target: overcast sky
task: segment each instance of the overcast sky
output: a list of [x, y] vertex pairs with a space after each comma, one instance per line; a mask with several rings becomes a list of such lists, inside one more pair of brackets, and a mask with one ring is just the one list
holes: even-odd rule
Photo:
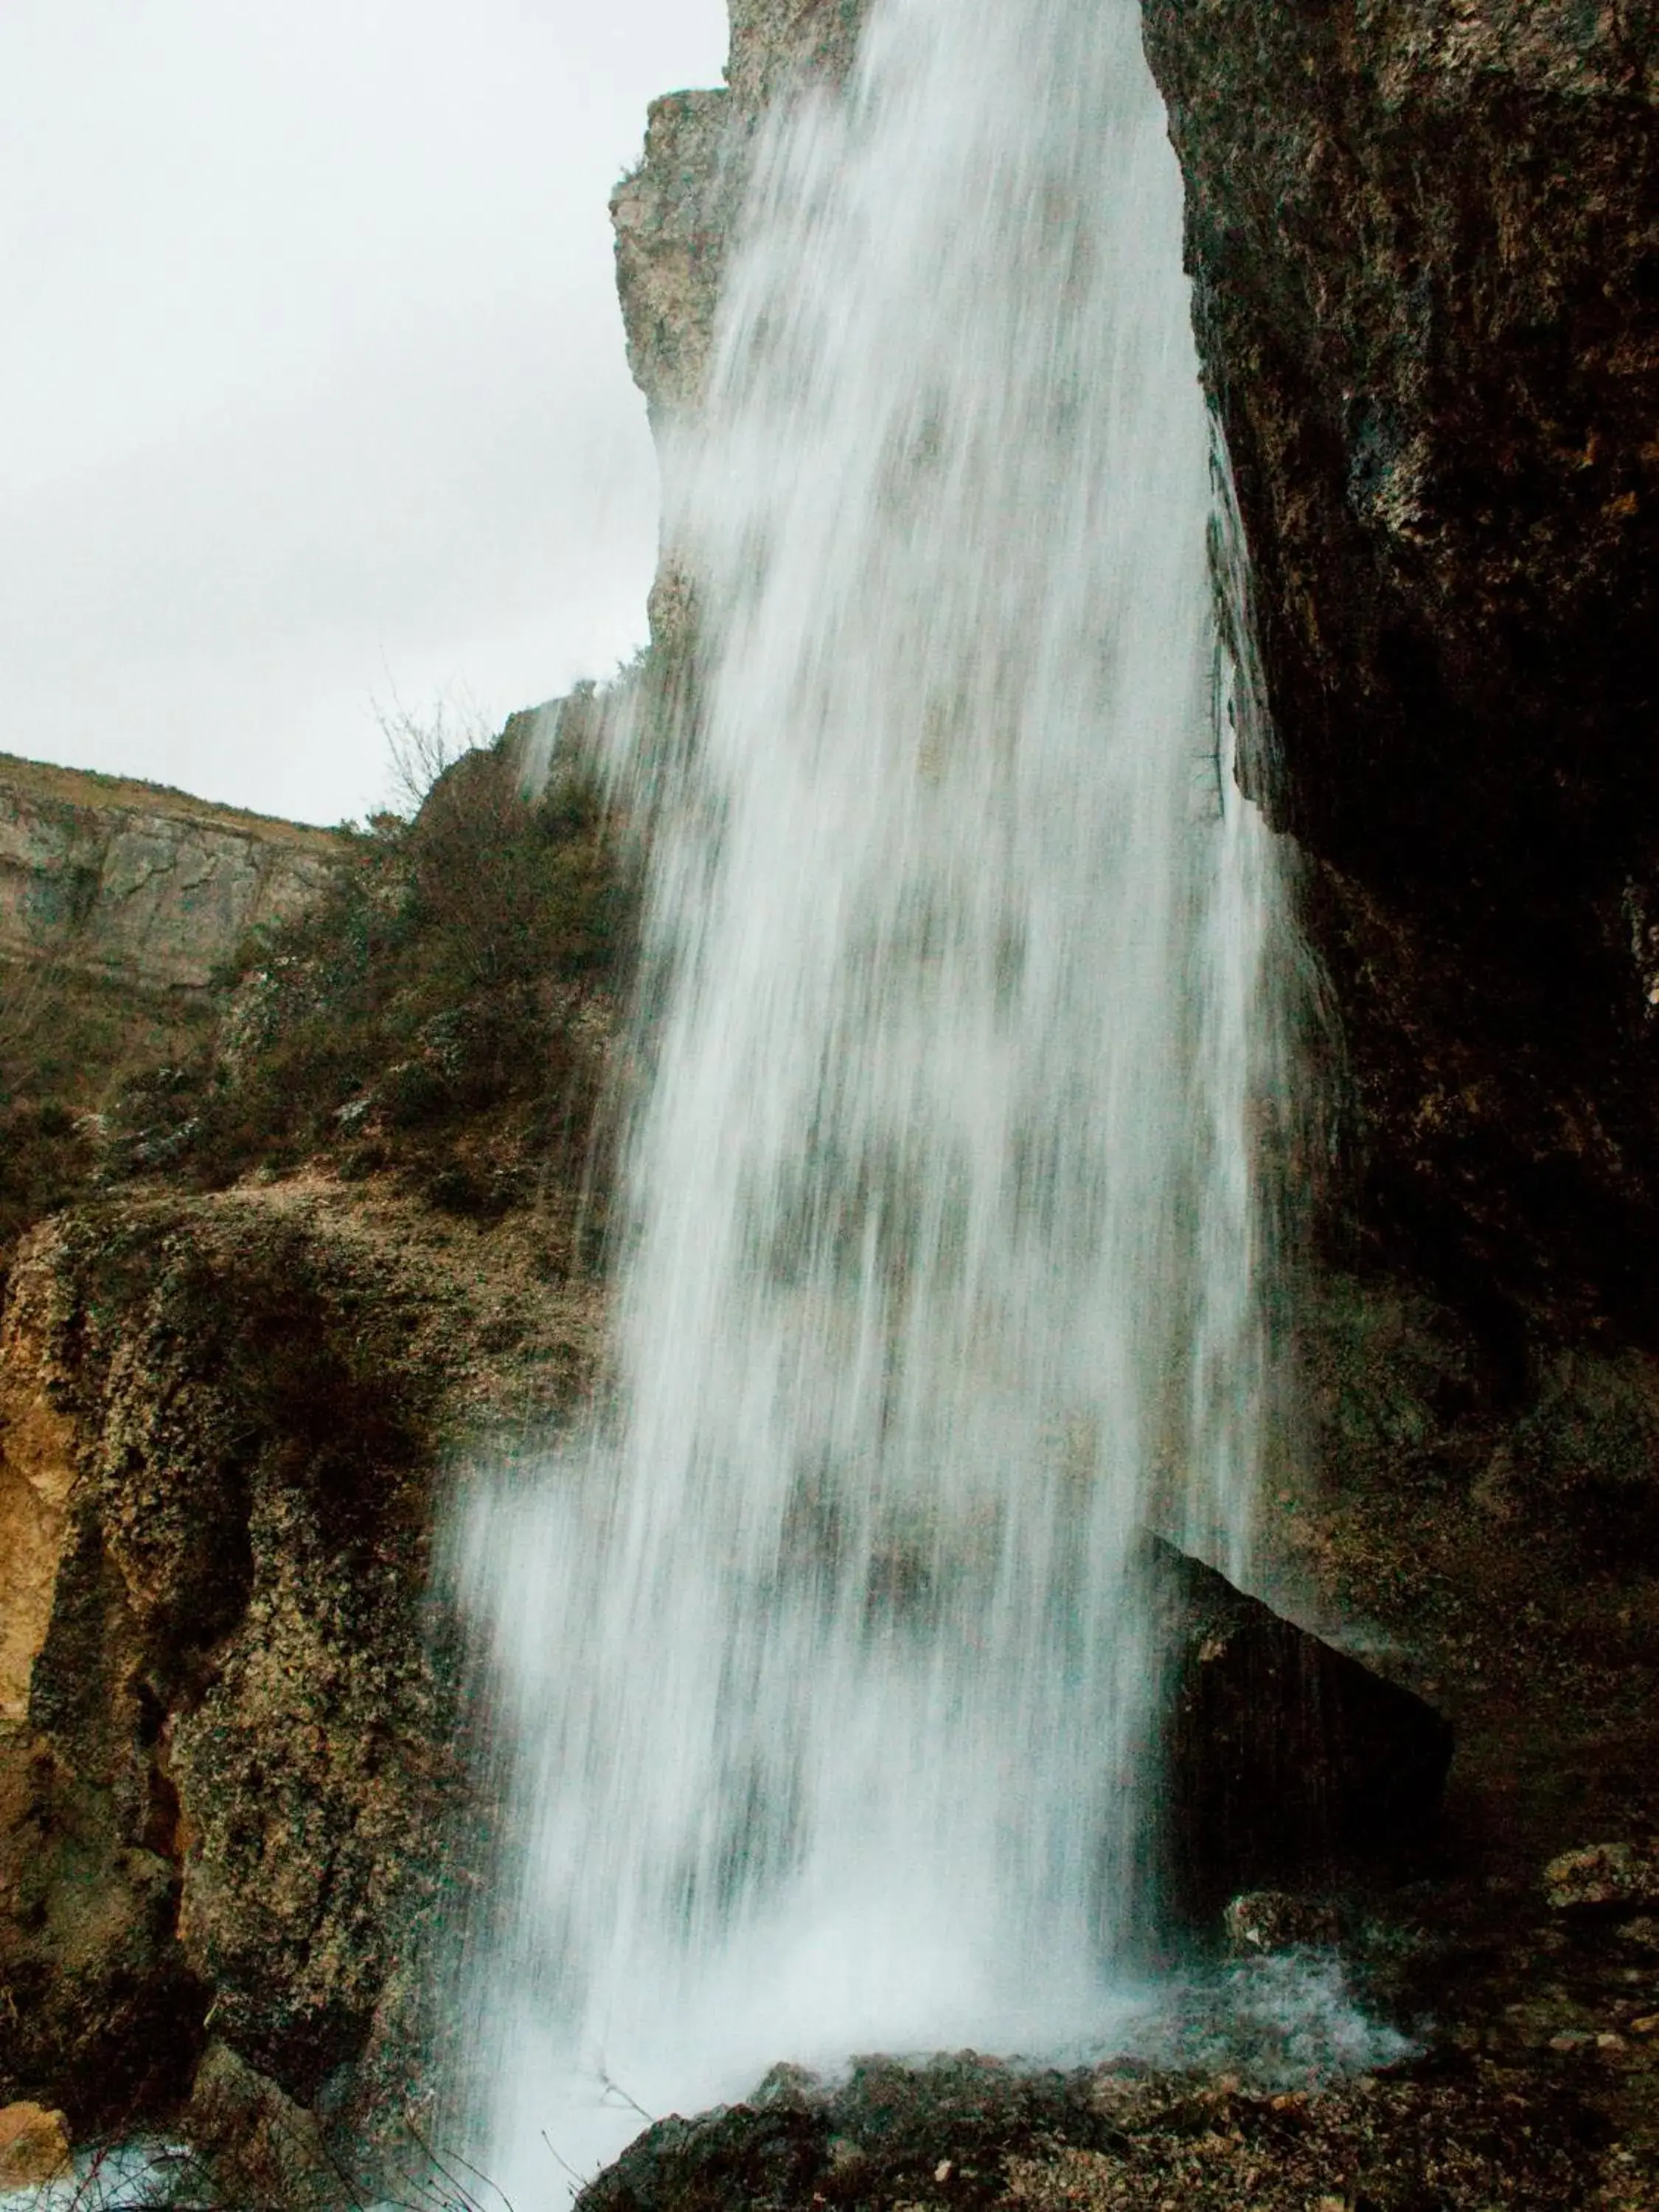
[[726, 47], [724, 0], [0, 0], [0, 750], [152, 778], [260, 810], [324, 822], [363, 813], [390, 789], [378, 714], [447, 709], [497, 727], [507, 711], [608, 671], [641, 640], [654, 544], [656, 481], [641, 404], [626, 376], [605, 201], [640, 147], [647, 100], [672, 88], [719, 82]]

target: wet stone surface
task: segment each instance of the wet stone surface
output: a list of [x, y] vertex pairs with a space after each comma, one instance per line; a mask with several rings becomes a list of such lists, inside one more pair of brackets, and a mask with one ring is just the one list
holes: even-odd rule
[[654, 2126], [582, 2194], [580, 2212], [796, 2212], [817, 2208], [1135, 2208], [1135, 2212], [1486, 2212], [1494, 2205], [1643, 2212], [1654, 2203], [1650, 2156], [1621, 2136], [1583, 2060], [1554, 2054], [1546, 2067], [1504, 2063], [1455, 2051], [1310, 2090], [1249, 2087], [1236, 2075], [1199, 2077], [1118, 2063], [1073, 2072], [1033, 2074], [966, 2052], [908, 2069], [882, 2059], [860, 2062], [838, 2088], [778, 2069], [749, 2106]]

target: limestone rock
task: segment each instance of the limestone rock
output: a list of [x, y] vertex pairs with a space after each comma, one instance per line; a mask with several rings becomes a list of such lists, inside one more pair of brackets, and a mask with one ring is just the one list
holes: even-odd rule
[[869, 0], [727, 0], [732, 36], [727, 75], [733, 98], [745, 112], [752, 114], [800, 82], [840, 82], [850, 67]]
[[[618, 289], [632, 375], [646, 398], [666, 480], [674, 473], [678, 441], [695, 421], [706, 393], [718, 308], [727, 258], [739, 227], [753, 137], [765, 112], [803, 87], [837, 83], [850, 68], [868, 0], [730, 0], [731, 42], [726, 88], [676, 92], [651, 103], [642, 159], [611, 196]], [[665, 537], [650, 604], [652, 637], [663, 655], [683, 653], [693, 635], [695, 587], [673, 544]]]
[[252, 925], [291, 913], [316, 896], [326, 883], [338, 846], [333, 833], [241, 812], [156, 787], [0, 757], [0, 957], [36, 965], [46, 963], [153, 988], [204, 988]]
[[53, 1401], [45, 1377], [44, 1346], [54, 1324], [50, 1283], [38, 1276], [26, 1282], [0, 1316], [0, 1558], [6, 1562], [0, 1608], [0, 1726], [26, 1719], [30, 1680], [50, 1623], [58, 1565], [66, 1530], [66, 1507], [77, 1474], [74, 1425]]
[[722, 89], [672, 94], [651, 104], [642, 161], [617, 187], [610, 204], [616, 236], [618, 283], [630, 368], [659, 430], [676, 416], [695, 412], [705, 386], [720, 283], [740, 188], [733, 164], [730, 94]]
[[17, 2102], [0, 2109], [0, 2191], [25, 2190], [45, 2185], [61, 2173], [70, 2160], [70, 2147], [64, 2115], [30, 2102]]
[[723, 273], [740, 217], [750, 138], [766, 108], [803, 83], [838, 81], [849, 68], [867, 0], [732, 0], [727, 88], [672, 93], [651, 103], [642, 160], [618, 186], [610, 204], [616, 237], [618, 287], [633, 375], [647, 400], [659, 437], [695, 415], [702, 398]]
[[[537, 1282], [485, 1236], [390, 1193], [300, 1182], [199, 1198], [116, 1199], [60, 1218], [27, 1240], [13, 1270], [0, 1349], [0, 1498], [51, 1492], [24, 1553], [0, 1557], [0, 1620], [13, 1673], [13, 1717], [0, 1726], [0, 2083], [51, 2087], [83, 2128], [167, 2105], [190, 2081], [210, 2009], [218, 2040], [299, 2104], [370, 2045], [388, 2094], [418, 2042], [416, 1958], [446, 1895], [445, 1822], [461, 1782], [453, 1641], [427, 1593], [441, 1441], [453, 1423], [507, 1407], [534, 1371], [580, 1376], [592, 1358], [592, 1293]], [[514, 1347], [492, 1365], [480, 1340]]]

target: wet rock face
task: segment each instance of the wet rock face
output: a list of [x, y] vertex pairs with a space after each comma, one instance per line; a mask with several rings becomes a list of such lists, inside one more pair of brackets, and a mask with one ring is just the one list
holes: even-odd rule
[[968, 2052], [917, 2068], [880, 2057], [855, 2062], [845, 2087], [834, 2092], [799, 2069], [777, 2067], [750, 2104], [689, 2120], [659, 2122], [582, 2193], [581, 2212], [708, 2212], [731, 2206], [776, 2209], [821, 2204], [955, 2203], [964, 2206], [990, 2205], [1000, 2200], [1005, 2160], [1042, 2138], [1099, 2148], [1114, 2139], [1110, 2119], [1095, 2106], [1088, 2075], [1027, 2071]]
[[1291, 9], [1272, 0], [1145, 0], [1146, 41], [1188, 180], [1188, 248], [1205, 370], [1227, 428], [1250, 550], [1271, 697], [1284, 754], [1278, 811], [1316, 860], [1313, 922], [1340, 999], [1371, 1166], [1370, 1219], [1382, 1236], [1515, 1297], [1655, 1314], [1652, 1285], [1629, 1250], [1654, 1227], [1659, 747], [1653, 647], [1659, 609], [1659, 11], [1526, 0], [1344, 0]]
[[872, 2212], [897, 2206], [920, 2212], [1343, 2212], [1354, 2206], [1385, 2212], [1483, 2212], [1497, 2203], [1533, 2212], [1641, 2201], [1618, 2192], [1630, 2172], [1617, 2148], [1606, 2156], [1607, 2129], [1571, 2083], [1515, 2075], [1371, 2079], [1274, 2094], [1126, 2063], [1068, 2073], [1030, 2071], [968, 2051], [912, 2066], [882, 2058], [857, 2061], [838, 2089], [789, 2068], [778, 2068], [750, 2102], [691, 2121], [667, 2118], [650, 2129], [577, 2198], [580, 2212]]

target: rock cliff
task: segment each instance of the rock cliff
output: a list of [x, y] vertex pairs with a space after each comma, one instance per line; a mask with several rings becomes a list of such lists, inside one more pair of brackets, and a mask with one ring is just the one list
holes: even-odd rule
[[131, 1080], [151, 1070], [193, 1065], [210, 1049], [222, 996], [212, 986], [252, 929], [304, 910], [323, 895], [342, 854], [335, 833], [241, 813], [156, 787], [0, 757], [0, 1272], [15, 1234], [43, 1212], [64, 1203], [95, 1173], [102, 1120]]
[[1659, 15], [1650, 4], [1584, 8], [1557, 0], [1349, 0], [1290, 9], [1263, 0], [1146, 0], [1146, 40], [1188, 181], [1188, 247], [1200, 349], [1237, 471], [1283, 772], [1273, 803], [1315, 864], [1309, 920], [1337, 990], [1351, 1067], [1364, 1236], [1488, 1311], [1654, 1332], [1659, 939], [1651, 937], [1659, 803], [1653, 640], [1659, 620]]
[[596, 1333], [592, 1291], [550, 1276], [519, 1226], [487, 1230], [433, 1212], [382, 1185], [344, 1187], [314, 1175], [198, 1199], [139, 1193], [90, 1204], [35, 1231], [15, 1261], [0, 1341], [0, 2084], [50, 2083], [81, 2134], [165, 2106], [185, 2090], [210, 2034], [252, 2076], [308, 2107], [352, 2063], [359, 2081], [402, 2088], [426, 1928], [465, 1858], [443, 1856], [460, 1776], [456, 1678], [429, 1569], [444, 1438], [485, 1423], [545, 1417], [589, 1372]]
[[672, 93], [651, 104], [641, 163], [620, 183], [611, 200], [620, 295], [631, 370], [645, 397], [659, 438], [695, 411], [703, 392], [725, 259], [740, 215], [748, 145], [766, 109], [804, 85], [837, 82], [850, 65], [868, 0], [730, 0], [731, 43], [726, 88]]
[[[1659, 1329], [1659, 1285], [1644, 1260], [1659, 1224], [1659, 774], [1654, 746], [1659, 372], [1659, 131], [1652, 6], [1587, 9], [1559, 0], [1346, 0], [1288, 10], [1267, 0], [1146, 0], [1146, 39], [1188, 182], [1188, 245], [1201, 356], [1237, 474], [1279, 757], [1270, 803], [1309, 857], [1307, 924], [1334, 987], [1351, 1189], [1343, 1219], [1379, 1264], [1419, 1271], [1513, 1342], [1530, 1326], [1614, 1326], [1648, 1340]], [[613, 200], [621, 294], [635, 376], [669, 441], [702, 393], [722, 266], [758, 112], [791, 84], [845, 70], [863, 9], [846, 0], [735, 7], [727, 89], [676, 94], [653, 106], [643, 161]], [[669, 550], [658, 609], [672, 630], [685, 601]]]
[[[1449, 1852], [1370, 1956], [1401, 2016], [1436, 2012], [1455, 2069], [1326, 2104], [1148, 2083], [1087, 2086], [1088, 2129], [1012, 2168], [1010, 2202], [1251, 2201], [1281, 2167], [1293, 2201], [1426, 2202], [1425, 2142], [1471, 2201], [1619, 2203], [1624, 2142], [1659, 2145], [1650, 1918], [1551, 1923], [1539, 1869], [1571, 1844], [1626, 1852], [1659, 1823], [1659, 1276], [1651, 1262], [1659, 1203], [1659, 754], [1651, 743], [1659, 306], [1654, 118], [1659, 13], [1549, 0], [1145, 0], [1146, 40], [1184, 169], [1200, 351], [1235, 460], [1279, 756], [1260, 789], [1304, 854], [1308, 927], [1333, 985], [1344, 1163], [1304, 1300], [1307, 1463], [1279, 1478], [1275, 1571], [1306, 1618], [1366, 1645], [1457, 1723]], [[459, 1783], [457, 1683], [426, 1586], [444, 1441], [471, 1424], [561, 1405], [592, 1371], [597, 1297], [573, 1250], [532, 1231], [521, 1159], [428, 1162], [427, 1202], [396, 1177], [398, 1149], [473, 1111], [452, 1008], [433, 1003], [371, 1069], [318, 1055], [313, 1141], [336, 1165], [210, 1193], [117, 1190], [33, 1231], [13, 1264], [0, 1352], [0, 2090], [51, 2091], [84, 2132], [187, 2090], [301, 2130], [333, 2100], [404, 2086], [425, 1929], [465, 1866], [438, 1850]], [[330, 841], [155, 793], [18, 766], [0, 775], [0, 951], [191, 994], [246, 925], [308, 898]], [[862, 0], [734, 0], [728, 86], [656, 102], [641, 163], [612, 202], [629, 359], [665, 441], [696, 413], [751, 137], [767, 106], [847, 69]], [[782, 2202], [767, 2144], [788, 2139], [801, 2203], [852, 2202], [886, 2153], [813, 2088], [783, 2084], [758, 2124], [684, 2133], [696, 2202]], [[988, 2197], [975, 2127], [932, 2136], [886, 2177], [931, 2203]], [[659, 643], [682, 635], [687, 602], [670, 550], [653, 609]], [[608, 2194], [664, 2203], [655, 2146]]]
[[0, 756], [0, 960], [52, 963], [154, 988], [202, 989], [253, 925], [292, 913], [318, 894], [326, 881], [337, 842], [331, 833], [216, 805], [157, 787]]

